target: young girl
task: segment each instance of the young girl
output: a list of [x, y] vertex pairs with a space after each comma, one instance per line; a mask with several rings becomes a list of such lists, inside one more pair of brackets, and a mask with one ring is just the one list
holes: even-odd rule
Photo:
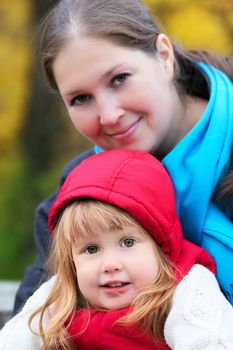
[[[67, 165], [62, 176], [62, 182], [75, 165], [96, 152], [118, 148], [135, 149], [149, 152], [161, 160], [169, 172], [175, 187], [178, 213], [184, 228], [185, 237], [208, 250], [217, 262], [217, 278], [227, 298], [233, 303], [233, 239], [232, 208], [233, 176], [231, 154], [233, 134], [233, 59], [215, 56], [209, 53], [197, 51], [188, 52], [173, 44], [154, 22], [144, 5], [138, 0], [60, 0], [42, 22], [39, 36], [41, 65], [49, 84], [61, 95], [71, 120], [78, 131], [97, 146], [73, 160]], [[38, 207], [36, 218], [35, 231], [36, 242], [39, 250], [39, 256], [35, 265], [27, 271], [16, 300], [17, 310], [37, 286], [43, 274], [43, 264], [48, 248], [47, 215], [57, 195], [53, 195]]]
[[[198, 350], [205, 349], [216, 350], [233, 348], [233, 309], [221, 292], [213, 273], [216, 264], [206, 251], [183, 238], [181, 225], [176, 212], [175, 196], [172, 183], [162, 164], [148, 153], [128, 150], [115, 150], [96, 155], [84, 161], [70, 173], [61, 189], [49, 215], [49, 227], [53, 237], [53, 248], [50, 262], [55, 277], [44, 285], [30, 298], [21, 312], [7, 324], [0, 334], [0, 350], [43, 349], [67, 349], [136, 350], [157, 349]], [[32, 330], [39, 333], [38, 337], [29, 330], [28, 319]]]

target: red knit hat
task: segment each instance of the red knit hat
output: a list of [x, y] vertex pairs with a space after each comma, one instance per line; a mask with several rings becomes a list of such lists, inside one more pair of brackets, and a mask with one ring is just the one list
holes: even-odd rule
[[207, 267], [212, 271], [215, 271], [215, 265], [213, 260], [206, 251], [183, 238], [181, 224], [176, 212], [176, 205], [174, 189], [170, 178], [162, 164], [158, 160], [148, 153], [132, 150], [112, 150], [95, 155], [85, 160], [70, 173], [62, 187], [55, 202], [50, 211], [49, 216], [49, 228], [51, 233], [59, 215], [65, 208], [69, 204], [76, 199], [89, 197], [98, 200], [117, 206], [127, 212], [139, 222], [148, 232], [162, 249], [165, 254], [177, 265], [182, 275], [186, 275], [194, 263], [199, 263]]

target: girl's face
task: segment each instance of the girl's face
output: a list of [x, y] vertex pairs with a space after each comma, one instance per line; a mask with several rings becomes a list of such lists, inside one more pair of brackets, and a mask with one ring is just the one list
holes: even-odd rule
[[154, 282], [158, 274], [159, 268], [157, 250], [154, 242], [149, 235], [135, 228], [126, 227], [125, 229], [112, 231], [98, 232], [94, 236], [85, 238], [79, 238], [73, 250], [73, 256], [79, 288], [84, 296], [92, 306], [111, 310], [120, 309], [129, 306], [140, 290], [146, 286]]
[[160, 154], [165, 153], [175, 145], [180, 135], [182, 107], [175, 89], [171, 82], [174, 74], [174, 57], [172, 47], [166, 35], [160, 34], [156, 42], [157, 53], [149, 55], [142, 51], [121, 46], [103, 39], [77, 36], [66, 44], [55, 60], [53, 66], [54, 75], [61, 95], [64, 101], [71, 119], [78, 131], [95, 144], [105, 149], [128, 148], [151, 152], [159, 149]]

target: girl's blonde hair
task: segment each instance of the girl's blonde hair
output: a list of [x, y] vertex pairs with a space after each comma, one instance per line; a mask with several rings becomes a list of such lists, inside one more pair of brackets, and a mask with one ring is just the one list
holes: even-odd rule
[[[107, 203], [89, 199], [83, 199], [71, 203], [63, 212], [59, 219], [53, 234], [54, 238], [48, 263], [49, 273], [56, 276], [55, 283], [51, 292], [44, 304], [30, 317], [30, 326], [32, 329], [32, 321], [34, 317], [40, 315], [39, 327], [41, 336], [44, 344], [40, 350], [57, 350], [64, 349], [69, 350], [78, 349], [74, 345], [66, 329], [71, 322], [77, 308], [89, 308], [89, 304], [81, 293], [78, 286], [72, 252], [72, 248], [79, 237], [91, 236], [95, 232], [97, 227], [102, 230], [121, 230], [128, 226], [133, 227], [145, 234], [149, 233], [133, 218], [128, 214], [122, 210]], [[157, 341], [164, 340], [163, 331], [165, 321], [170, 309], [172, 296], [177, 284], [175, 274], [175, 268], [159, 247], [155, 243], [155, 247], [160, 266], [159, 274], [154, 283], [142, 290], [132, 303], [132, 311], [117, 322], [123, 326], [130, 325], [137, 325], [141, 331], [153, 337]], [[53, 310], [51, 319], [46, 329], [42, 326], [46, 313], [49, 309]]]

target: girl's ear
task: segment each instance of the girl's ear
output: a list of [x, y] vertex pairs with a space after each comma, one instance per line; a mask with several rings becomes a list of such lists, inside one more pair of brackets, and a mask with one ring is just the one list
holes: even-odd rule
[[174, 75], [174, 64], [175, 60], [173, 47], [168, 37], [164, 34], [159, 34], [157, 38], [155, 43], [157, 56], [161, 64], [165, 74], [168, 80], [170, 81], [173, 79]]

